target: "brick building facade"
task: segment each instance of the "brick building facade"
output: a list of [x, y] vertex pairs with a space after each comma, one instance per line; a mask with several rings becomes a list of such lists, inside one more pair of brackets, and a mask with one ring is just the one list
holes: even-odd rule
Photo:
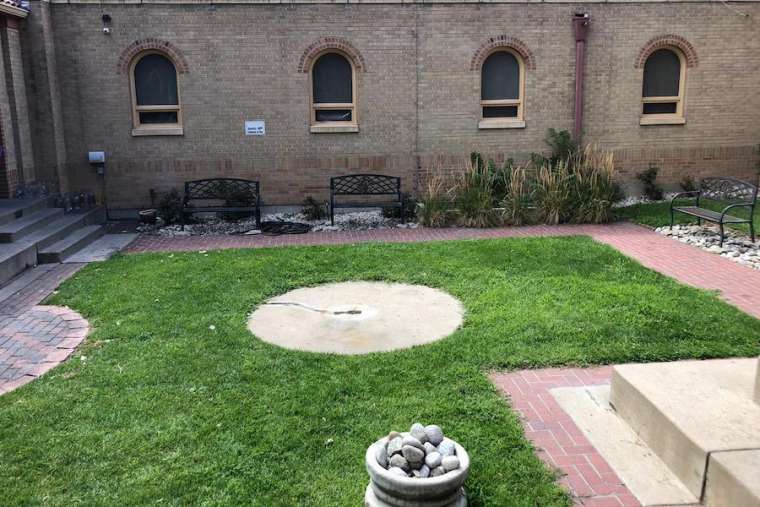
[[[580, 12], [590, 16], [583, 74], [583, 140], [614, 151], [623, 184], [633, 185], [635, 173], [653, 164], [660, 166], [661, 182], [674, 187], [683, 176], [731, 175], [754, 180], [760, 129], [760, 2], [519, 2], [383, 2], [341, 3], [316, 0], [281, 3], [239, 0], [212, 3], [172, 0], [142, 2], [63, 0], [32, 1], [29, 14], [2, 27], [4, 89], [0, 82], [0, 114], [5, 150], [5, 174], [0, 193], [8, 193], [18, 181], [47, 181], [67, 190], [101, 190], [103, 184], [87, 160], [88, 151], [106, 151], [105, 193], [111, 208], [134, 208], [150, 204], [150, 191], [162, 192], [192, 179], [224, 174], [260, 180], [264, 204], [297, 204], [307, 195], [325, 198], [330, 176], [359, 171], [401, 175], [410, 190], [416, 174], [437, 160], [454, 169], [474, 150], [498, 158], [526, 159], [532, 151], [544, 151], [547, 128], [574, 129], [576, 50], [572, 16]], [[130, 83], [133, 61], [146, 51], [167, 55], [176, 69], [182, 129], [151, 135], [136, 131]], [[356, 131], [319, 132], [310, 127], [311, 65], [317, 57], [333, 47], [352, 61], [354, 71]], [[481, 128], [481, 65], [489, 52], [504, 46], [518, 55], [524, 68], [523, 121], [517, 128]], [[659, 47], [676, 47], [684, 61], [683, 123], [641, 125], [643, 63]], [[245, 136], [245, 120], [265, 120], [265, 136]]]

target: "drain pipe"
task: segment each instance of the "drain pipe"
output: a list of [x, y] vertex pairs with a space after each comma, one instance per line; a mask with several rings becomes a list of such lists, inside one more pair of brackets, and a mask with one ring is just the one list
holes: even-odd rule
[[590, 23], [590, 16], [586, 13], [576, 13], [573, 17], [573, 26], [575, 41], [575, 86], [574, 119], [573, 136], [576, 141], [580, 142], [582, 134], [583, 124], [583, 87], [585, 55], [586, 42]]

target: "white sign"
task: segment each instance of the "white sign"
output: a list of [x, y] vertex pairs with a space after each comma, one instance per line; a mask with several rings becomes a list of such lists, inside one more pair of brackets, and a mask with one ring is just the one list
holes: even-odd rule
[[248, 120], [244, 122], [244, 129], [245, 135], [250, 136], [265, 136], [265, 120]]

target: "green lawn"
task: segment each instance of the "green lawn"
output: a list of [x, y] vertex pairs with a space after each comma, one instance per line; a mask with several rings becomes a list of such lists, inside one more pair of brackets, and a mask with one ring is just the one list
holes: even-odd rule
[[[467, 486], [473, 506], [566, 506], [569, 500], [533, 453], [516, 418], [485, 377], [488, 370], [563, 365], [757, 355], [760, 338], [759, 322], [720, 301], [713, 294], [682, 286], [585, 237], [402, 244], [379, 244], [119, 256], [105, 263], [92, 264], [63, 285], [50, 302], [74, 308], [90, 320], [95, 329], [77, 356], [40, 379], [0, 398], [0, 489], [3, 505], [314, 505], [337, 506], [360, 505], [367, 479], [362, 462], [367, 445], [391, 429], [405, 429], [414, 421], [439, 424], [470, 451], [473, 463]], [[263, 300], [297, 287], [345, 280], [388, 280], [423, 284], [444, 289], [462, 300], [468, 313], [463, 328], [441, 342], [405, 351], [350, 357], [293, 352], [260, 342], [246, 331], [246, 316]]]
[[[638, 204], [615, 210], [615, 214], [619, 218], [632, 220], [637, 223], [653, 227], [657, 227], [670, 225], [670, 202], [664, 202], [648, 203]], [[674, 216], [676, 224], [697, 224], [696, 218], [677, 212]], [[701, 203], [702, 206], [717, 211], [722, 211], [729, 203], [723, 203], [706, 201]], [[728, 213], [744, 218], [749, 216], [747, 207], [733, 210]], [[735, 224], [737, 225], [727, 226], [748, 234], [750, 228], [745, 224]], [[754, 221], [757, 230], [760, 223], [760, 206], [755, 208], [754, 215]], [[678, 205], [686, 205], [691, 201], [686, 200], [680, 201]]]

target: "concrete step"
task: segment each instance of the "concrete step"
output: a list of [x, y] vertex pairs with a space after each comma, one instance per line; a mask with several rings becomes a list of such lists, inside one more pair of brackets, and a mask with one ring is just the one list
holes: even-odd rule
[[4, 224], [10, 222], [30, 213], [47, 207], [48, 198], [28, 198], [26, 199], [0, 199], [0, 224]]
[[38, 251], [38, 263], [51, 263], [62, 262], [68, 257], [105, 234], [105, 227], [98, 225], [87, 225], [76, 230], [59, 241], [48, 246]]
[[20, 217], [4, 224], [0, 225], [0, 243], [8, 243], [16, 241], [47, 224], [62, 217], [64, 213], [63, 208], [44, 208], [39, 210], [24, 214]]
[[10, 243], [8, 244], [0, 244], [0, 284], [4, 284], [26, 269], [37, 264], [37, 251], [34, 244], [22, 243]]
[[760, 450], [746, 450], [744, 451], [716, 452], [710, 455], [704, 501], [705, 507], [727, 507], [731, 506], [754, 507], [760, 507], [760, 454]]
[[[710, 454], [760, 448], [760, 404], [753, 402], [753, 396], [757, 358], [701, 361], [681, 361], [669, 363], [635, 364], [614, 366], [610, 402], [618, 414], [670, 469], [695, 497], [702, 499], [707, 473]], [[760, 477], [760, 471], [755, 470], [755, 478]]]
[[667, 466], [615, 412], [609, 404], [610, 385], [605, 385], [554, 388], [550, 391], [559, 404], [632, 493], [639, 501], [643, 507], [668, 506], [691, 507], [699, 505], [699, 499], [689, 491]]
[[59, 219], [49, 223], [23, 237], [16, 242], [5, 244], [0, 244], [0, 284], [4, 284], [25, 269], [38, 263], [37, 252], [57, 242], [85, 225], [102, 222], [103, 212], [100, 208], [80, 213], [75, 213], [64, 215]]

